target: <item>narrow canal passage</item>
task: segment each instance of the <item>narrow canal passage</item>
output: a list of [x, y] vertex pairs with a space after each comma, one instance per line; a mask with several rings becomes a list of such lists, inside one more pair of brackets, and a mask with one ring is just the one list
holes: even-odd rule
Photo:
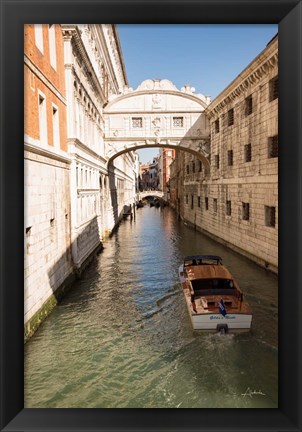
[[[86, 270], [82, 279], [76, 282], [70, 292], [25, 346], [25, 407], [137, 408], [155, 408], [159, 407], [200, 408], [273, 408], [278, 406], [277, 318], [277, 278], [257, 266], [203, 235], [183, 225], [169, 208], [161, 209], [145, 207], [136, 211], [136, 221], [124, 220], [115, 235], [104, 243], [104, 250]], [[177, 270], [184, 256], [195, 253], [220, 255], [237, 280], [254, 312], [252, 334], [231, 335], [205, 334], [193, 332], [178, 278]]]

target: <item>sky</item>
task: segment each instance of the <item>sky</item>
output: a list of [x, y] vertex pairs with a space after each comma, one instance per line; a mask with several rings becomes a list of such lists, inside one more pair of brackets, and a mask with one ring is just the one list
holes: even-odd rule
[[[135, 90], [141, 82], [147, 79], [167, 79], [173, 82], [179, 90], [187, 83], [196, 88], [195, 92], [210, 96], [212, 100], [221, 93], [254, 58], [265, 48], [267, 44], [278, 32], [278, 26], [274, 24], [256, 24], [252, 25], [240, 24], [211, 25], [204, 24], [119, 24], [118, 29], [126, 70], [129, 86]], [[146, 163], [152, 160], [158, 153], [158, 148], [139, 150], [140, 162]]]

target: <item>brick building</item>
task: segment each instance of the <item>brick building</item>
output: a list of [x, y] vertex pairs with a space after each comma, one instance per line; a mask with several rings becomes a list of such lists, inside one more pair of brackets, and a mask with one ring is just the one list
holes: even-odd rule
[[37, 24], [24, 26], [24, 99], [25, 193], [25, 301], [24, 310], [25, 338], [29, 336], [49, 312], [77, 274], [79, 274], [96, 251], [100, 248], [103, 237], [111, 232], [122, 217], [124, 206], [134, 203], [137, 179], [137, 156], [132, 152], [119, 156], [108, 165], [107, 150], [104, 135], [104, 120], [103, 109], [110, 99], [119, 95], [127, 84], [127, 80], [116, 25], [111, 25]]
[[267, 46], [217, 98], [212, 101], [205, 111], [210, 121], [210, 175], [206, 174], [202, 162], [188, 153], [178, 151], [176, 158], [171, 167], [171, 204], [182, 218], [188, 223], [273, 271], [277, 272], [278, 264], [278, 40], [276, 36]]
[[39, 313], [40, 309], [72, 272], [72, 264], [70, 252], [70, 201], [69, 194], [70, 186], [69, 177], [70, 159], [67, 153], [66, 128], [66, 98], [64, 64], [63, 39], [60, 26], [55, 24], [49, 25], [25, 25], [24, 68], [24, 103], [25, 189], [25, 301], [24, 319], [26, 323], [40, 320]]

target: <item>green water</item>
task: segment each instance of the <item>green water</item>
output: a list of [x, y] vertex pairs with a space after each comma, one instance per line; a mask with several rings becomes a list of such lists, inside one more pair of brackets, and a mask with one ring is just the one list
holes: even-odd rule
[[[81, 280], [76, 282], [71, 291], [25, 346], [25, 407], [62, 408], [225, 408], [276, 408], [278, 404], [278, 381], [277, 298], [278, 286], [276, 277], [217, 243], [177, 221], [173, 212], [168, 208], [162, 209], [146, 207], [137, 210], [135, 221], [125, 220], [114, 236], [104, 244], [104, 250], [86, 270]], [[201, 334], [192, 330], [184, 298], [178, 280], [177, 270], [184, 256], [195, 253], [220, 255], [238, 282], [254, 312], [251, 333], [238, 335]]]

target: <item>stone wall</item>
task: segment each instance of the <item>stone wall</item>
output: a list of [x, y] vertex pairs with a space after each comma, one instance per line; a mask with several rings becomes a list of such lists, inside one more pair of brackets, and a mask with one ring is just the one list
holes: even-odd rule
[[[183, 219], [196, 228], [206, 233], [275, 272], [278, 268], [278, 93], [277, 86], [278, 72], [278, 40], [276, 37], [257, 58], [214, 100], [205, 111], [209, 118], [211, 127], [210, 174], [206, 174], [202, 163], [188, 153], [178, 152], [177, 160], [171, 166], [171, 204]], [[183, 176], [183, 186], [178, 182]]]

